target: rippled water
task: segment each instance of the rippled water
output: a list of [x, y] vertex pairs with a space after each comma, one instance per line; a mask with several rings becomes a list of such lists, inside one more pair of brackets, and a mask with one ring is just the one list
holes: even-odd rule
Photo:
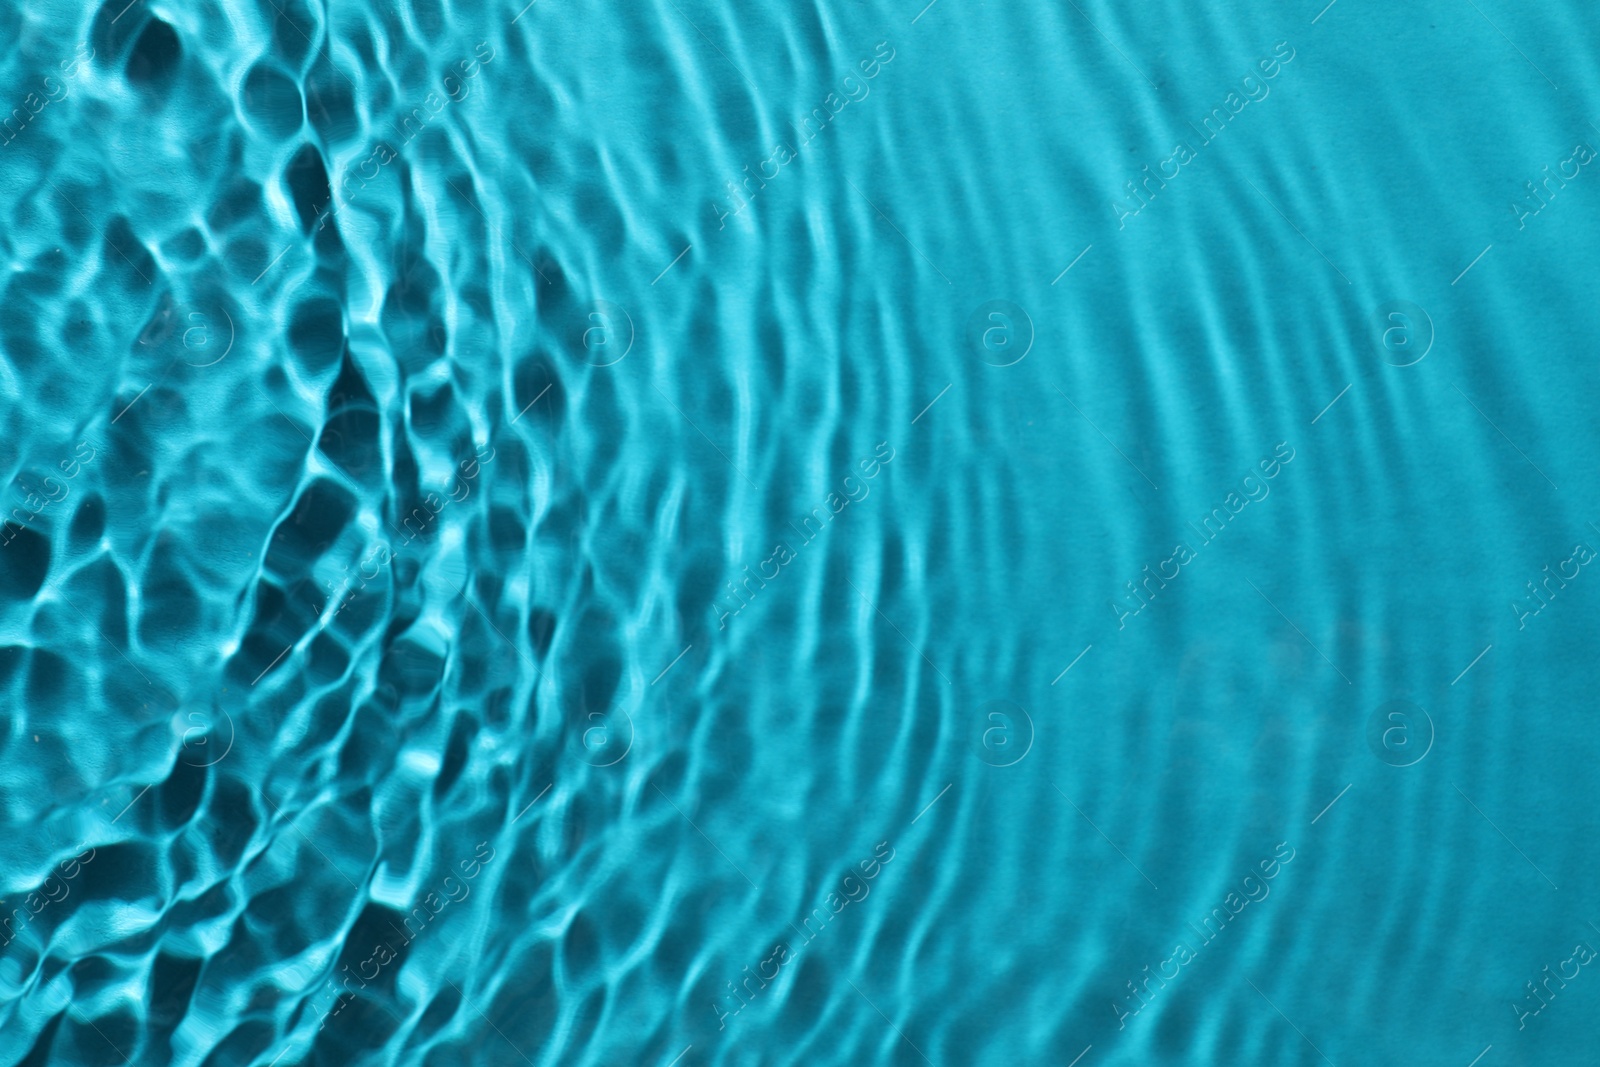
[[0, 543], [0, 1064], [681, 1064], [1571, 1064], [1596, 1062], [1595, 656], [1600, 532], [1594, 473], [1597, 24], [1582, 3], [1138, 5], [837, 0], [826, 5], [639, 3], [249, 5], [115, 0], [104, 7], [2, 6], [0, 405], [6, 484]]

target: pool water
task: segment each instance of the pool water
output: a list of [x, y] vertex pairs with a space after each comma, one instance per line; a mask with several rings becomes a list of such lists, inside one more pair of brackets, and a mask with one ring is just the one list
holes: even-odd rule
[[0, 6], [0, 248], [0, 460], [0, 1065], [1139, 1065], [1502, 1065], [1600, 1063], [1594, 701], [1600, 609], [1595, 269], [1600, 28], [1582, 3], [999, 4], [988, 0], [838, 0], [828, 3], [226, 4]]

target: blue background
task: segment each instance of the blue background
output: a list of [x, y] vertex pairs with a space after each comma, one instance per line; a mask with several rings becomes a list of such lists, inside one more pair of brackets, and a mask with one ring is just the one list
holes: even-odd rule
[[[1596, 25], [1586, 4], [1063, 4], [841, 0], [815, 5], [539, 0], [528, 6], [111, 3], [93, 11], [56, 3], [2, 8], [0, 447], [8, 522], [0, 536], [0, 1064], [1338, 1064], [1594, 1063], [1598, 978], [1574, 959], [1600, 942], [1593, 793], [1596, 596], [1594, 359]], [[1131, 195], [1183, 143], [1193, 156]]]

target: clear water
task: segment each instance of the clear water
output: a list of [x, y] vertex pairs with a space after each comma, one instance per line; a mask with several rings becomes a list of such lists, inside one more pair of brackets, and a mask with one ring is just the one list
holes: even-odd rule
[[7, 520], [0, 548], [0, 1065], [1110, 1064], [1593, 1064], [1600, 993], [1595, 791], [1596, 457], [1597, 25], [1585, 3], [1259, 4], [837, 0], [828, 3], [230, 4], [118, 0], [99, 8], [0, 6], [5, 127], [0, 152], [0, 420]]

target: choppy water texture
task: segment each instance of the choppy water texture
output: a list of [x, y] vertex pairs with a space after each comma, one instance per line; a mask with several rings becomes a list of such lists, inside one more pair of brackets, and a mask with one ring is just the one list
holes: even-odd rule
[[1165, 4], [840, 0], [819, 4], [550, 0], [500, 5], [113, 2], [99, 8], [10, 2], [0, 12], [1, 457], [6, 481], [0, 552], [0, 1065], [65, 1065], [1315, 1065], [1595, 1063], [1600, 993], [1594, 762], [1600, 500], [1596, 500], [1597, 23], [1581, 2]]

